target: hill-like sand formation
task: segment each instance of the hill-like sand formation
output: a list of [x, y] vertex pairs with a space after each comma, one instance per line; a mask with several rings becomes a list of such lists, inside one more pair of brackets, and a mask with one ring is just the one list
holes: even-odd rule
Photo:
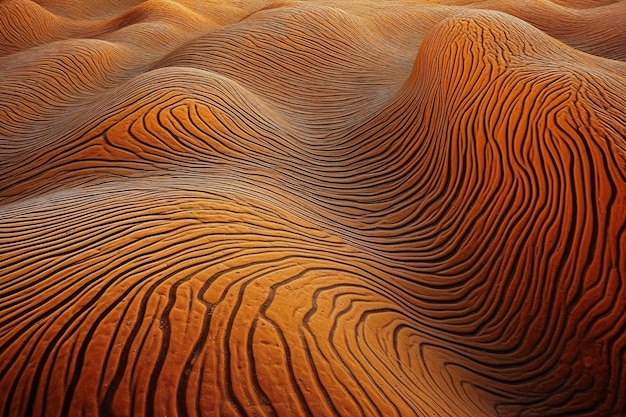
[[6, 0], [0, 3], [0, 416], [626, 416], [626, 1], [373, 1], [148, 1]]

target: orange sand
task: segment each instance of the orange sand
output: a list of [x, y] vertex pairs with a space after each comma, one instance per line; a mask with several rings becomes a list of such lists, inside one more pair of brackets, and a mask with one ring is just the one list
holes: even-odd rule
[[339, 1], [149, 1], [6, 0], [0, 3], [0, 416], [453, 416], [626, 416], [626, 1]]

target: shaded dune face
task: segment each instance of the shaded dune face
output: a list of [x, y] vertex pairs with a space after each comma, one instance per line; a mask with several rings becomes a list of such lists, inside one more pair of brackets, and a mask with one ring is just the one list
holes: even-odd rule
[[626, 412], [626, 81], [625, 26], [605, 17], [625, 12], [625, 2], [576, 2], [528, 2], [528, 8], [500, 2], [394, 2], [383, 7], [371, 2], [203, 3], [166, 1], [87, 3], [13, 0], [0, 5], [0, 414], [10, 416], [240, 415], [379, 416], [625, 416]]

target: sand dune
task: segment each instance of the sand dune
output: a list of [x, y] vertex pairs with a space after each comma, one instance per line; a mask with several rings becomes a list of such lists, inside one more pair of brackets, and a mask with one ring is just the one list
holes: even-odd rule
[[199, 2], [166, 0], [93, 2], [8, 0], [0, 3], [0, 412], [1, 416], [128, 416], [298, 415], [321, 416], [626, 416], [626, 24], [625, 1], [373, 1]]

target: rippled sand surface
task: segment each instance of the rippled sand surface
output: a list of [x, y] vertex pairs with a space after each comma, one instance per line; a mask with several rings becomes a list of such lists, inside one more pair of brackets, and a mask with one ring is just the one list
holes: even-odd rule
[[626, 1], [373, 1], [148, 1], [6, 0], [0, 3], [0, 416], [626, 416]]

